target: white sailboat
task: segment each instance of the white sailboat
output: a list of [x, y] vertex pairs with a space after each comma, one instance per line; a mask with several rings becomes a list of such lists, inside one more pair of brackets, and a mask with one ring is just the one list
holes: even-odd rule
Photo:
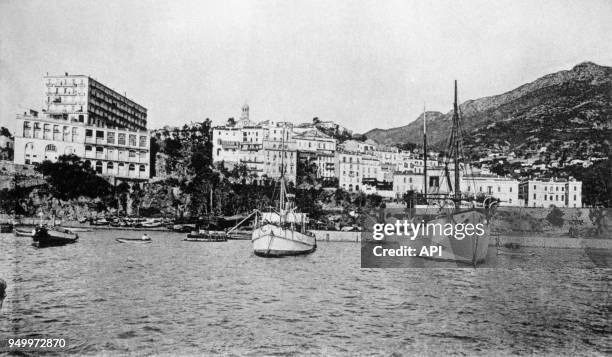
[[285, 147], [283, 134], [281, 161], [280, 193], [278, 209], [271, 209], [267, 212], [263, 212], [256, 216], [255, 228], [252, 233], [252, 242], [255, 255], [265, 257], [277, 257], [308, 254], [314, 252], [317, 248], [315, 235], [305, 229], [308, 222], [307, 213], [297, 212], [293, 202], [288, 201], [289, 194], [287, 194], [284, 177], [284, 159]]

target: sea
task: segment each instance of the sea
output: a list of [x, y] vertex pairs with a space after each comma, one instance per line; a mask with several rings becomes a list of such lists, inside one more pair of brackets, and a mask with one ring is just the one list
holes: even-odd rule
[[61, 247], [37, 248], [31, 246], [31, 239], [0, 233], [0, 277], [8, 283], [7, 296], [0, 314], [0, 338], [64, 338], [68, 346], [59, 355], [190, 355], [265, 356], [320, 355], [331, 356], [496, 355], [599, 356], [612, 354], [611, 301], [612, 269], [593, 263], [593, 255], [574, 249], [529, 249], [528, 254], [507, 256], [508, 264], [501, 261], [493, 268], [445, 268], [361, 269], [359, 243], [321, 242], [313, 254], [301, 257], [263, 258], [253, 255], [249, 240], [208, 243], [182, 241], [184, 234], [151, 231], [152, 244], [130, 244], [116, 242], [119, 237], [140, 237], [141, 231], [97, 230], [81, 233], [77, 243]]

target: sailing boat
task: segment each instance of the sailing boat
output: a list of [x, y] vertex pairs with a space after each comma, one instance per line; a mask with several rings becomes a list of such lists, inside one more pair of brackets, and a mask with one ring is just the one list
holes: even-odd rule
[[279, 205], [277, 210], [272, 208], [267, 212], [262, 212], [260, 217], [256, 217], [255, 228], [252, 233], [252, 238], [253, 248], [255, 255], [265, 257], [277, 257], [309, 254], [316, 250], [316, 239], [313, 233], [306, 230], [306, 226], [308, 218], [306, 213], [296, 212], [295, 205], [287, 199], [290, 195], [286, 192], [284, 175], [285, 169], [284, 160], [286, 147], [284, 142], [285, 136], [285, 132], [283, 129], [280, 174], [280, 190]]
[[[452, 196], [448, 195], [444, 200], [453, 202], [453, 207], [442, 207], [439, 212], [413, 217], [413, 223], [421, 223], [430, 227], [453, 227], [450, 236], [447, 231], [438, 229], [426, 230], [417, 235], [410, 245], [418, 251], [425, 247], [437, 246], [442, 248], [440, 254], [433, 255], [426, 258], [470, 264], [475, 266], [485, 261], [487, 255], [490, 237], [489, 222], [489, 215], [490, 207], [478, 207], [462, 204], [463, 199], [460, 189], [460, 175], [459, 151], [462, 146], [461, 130], [459, 112], [457, 101], [457, 82], [455, 82], [453, 125], [448, 148], [453, 160], [454, 186], [450, 181], [448, 166], [449, 162], [446, 162], [446, 176]], [[424, 195], [429, 205], [433, 199], [442, 197], [435, 194], [428, 194], [428, 181], [426, 165], [424, 171]], [[477, 234], [468, 235], [464, 232], [457, 234], [457, 227], [466, 227], [468, 224], [481, 227]], [[427, 155], [426, 118], [424, 115], [423, 140], [425, 165]]]

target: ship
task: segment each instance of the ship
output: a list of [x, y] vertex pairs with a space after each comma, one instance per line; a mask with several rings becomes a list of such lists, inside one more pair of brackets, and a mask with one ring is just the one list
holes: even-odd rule
[[[462, 194], [460, 184], [460, 169], [467, 170], [467, 166], [460, 162], [464, 157], [462, 150], [462, 133], [460, 113], [457, 102], [457, 84], [455, 80], [454, 91], [454, 107], [451, 132], [446, 152], [450, 153], [443, 164], [445, 175], [442, 181], [446, 181], [448, 192], [442, 193], [438, 192], [443, 182], [436, 186], [438, 191], [428, 192], [427, 157], [427, 143], [426, 110], [423, 115], [423, 147], [424, 156], [423, 187], [422, 194], [413, 196], [408, 203], [408, 207], [401, 215], [393, 214], [381, 210], [376, 217], [370, 217], [371, 223], [387, 223], [396, 224], [400, 217], [406, 219], [409, 223], [420, 224], [425, 228], [409, 238], [405, 236], [399, 236], [394, 234], [386, 235], [383, 242], [367, 238], [368, 243], [401, 245], [405, 244], [419, 252], [432, 247], [437, 247], [437, 254], [417, 255], [418, 258], [436, 260], [476, 266], [486, 262], [490, 238], [490, 220], [498, 201], [487, 199], [481, 202]], [[479, 228], [479, 230], [471, 229], [472, 234], [468, 235], [458, 231], [456, 227], [465, 227], [469, 225]]]
[[284, 174], [285, 170], [284, 160], [285, 152], [284, 133], [283, 135], [280, 171], [280, 191], [278, 208], [270, 207], [267, 212], [258, 212], [255, 216], [255, 223], [251, 238], [254, 254], [263, 257], [277, 257], [301, 255], [309, 254], [315, 251], [317, 246], [315, 235], [311, 232], [307, 231], [308, 217], [306, 213], [298, 212], [293, 201], [288, 200], [294, 196], [287, 193]]

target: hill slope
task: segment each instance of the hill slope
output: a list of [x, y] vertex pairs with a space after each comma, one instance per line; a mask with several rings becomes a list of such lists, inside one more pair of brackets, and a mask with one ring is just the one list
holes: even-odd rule
[[[569, 70], [550, 74], [503, 94], [467, 101], [459, 105], [464, 129], [466, 136], [466, 146], [470, 151], [492, 149], [515, 150], [519, 151], [547, 146], [550, 151], [565, 143], [565, 149], [578, 150], [578, 156], [595, 152], [608, 152], [603, 146], [605, 141], [609, 139], [612, 127], [612, 68], [584, 62]], [[422, 115], [413, 122], [406, 126], [385, 130], [375, 129], [364, 134], [369, 138], [383, 144], [396, 144], [408, 142], [420, 143], [422, 135]], [[428, 113], [428, 141], [438, 149], [444, 148], [451, 127], [452, 111], [445, 114], [434, 112]]]

